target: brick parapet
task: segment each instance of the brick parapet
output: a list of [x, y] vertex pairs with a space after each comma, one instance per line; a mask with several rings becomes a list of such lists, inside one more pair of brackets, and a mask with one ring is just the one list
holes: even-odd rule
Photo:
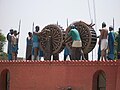
[[44, 61], [36, 60], [37, 61], [29, 60], [15, 60], [11, 61], [5, 60], [0, 60], [0, 64], [2, 65], [2, 64], [6, 65], [4, 64], [10, 64], [8, 65], [13, 64], [11, 65], [18, 64], [22, 64], [20, 65], [27, 64], [33, 64], [48, 65], [75, 65], [90, 66], [97, 66], [95, 65], [104, 66], [119, 66], [120, 65], [120, 61], [118, 60], [114, 60], [100, 61], [95, 61], [81, 60], [77, 60], [65, 61], [53, 60], [55, 61], [50, 61], [46, 60], [48, 61]]
[[[22, 60], [13, 61], [3, 60], [1, 61], [0, 62], [0, 75], [4, 76], [5, 72], [9, 71], [10, 73], [10, 90], [51, 90], [67, 90], [67, 87], [70, 86], [74, 89], [72, 90], [93, 90], [92, 88], [95, 82], [93, 82], [93, 80], [101, 71], [104, 73], [105, 73], [106, 79], [106, 90], [119, 90], [120, 86], [120, 76], [119, 78], [120, 72], [120, 62], [119, 60], [113, 61], [114, 60], [106, 61], [94, 61], [82, 60], [76, 61], [78, 60], [66, 61], [57, 61], [59, 60], [51, 61], [34, 61], [26, 60], [20, 61]], [[5, 89], [1, 89], [1, 87], [0, 85], [0, 90], [3, 90]], [[4, 78], [3, 79], [6, 81]], [[1, 84], [1, 79], [0, 82]], [[1, 85], [3, 85], [2, 83]], [[96, 90], [95, 88], [94, 90]]]

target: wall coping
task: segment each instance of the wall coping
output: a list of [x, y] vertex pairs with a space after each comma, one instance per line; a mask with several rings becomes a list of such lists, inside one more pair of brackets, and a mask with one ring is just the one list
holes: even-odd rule
[[98, 65], [102, 66], [100, 65], [105, 66], [120, 66], [120, 61], [118, 60], [112, 60], [100, 61], [94, 60], [96, 61], [82, 60], [77, 60], [63, 61], [55, 60], [51, 61], [47, 60], [46, 61], [34, 60], [36, 61], [32, 60], [10, 60], [12, 61], [6, 60], [0, 60], [0, 64], [4, 65], [2, 64], [6, 65], [7, 64], [13, 64], [11, 65], [17, 64], [21, 65], [26, 64], [24, 65], [32, 64], [47, 65], [75, 65], [90, 66]]

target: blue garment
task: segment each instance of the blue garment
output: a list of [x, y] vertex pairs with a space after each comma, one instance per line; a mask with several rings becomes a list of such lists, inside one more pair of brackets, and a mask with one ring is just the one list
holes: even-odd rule
[[12, 43], [11, 45], [12, 41], [12, 37], [9, 32], [7, 35], [8, 44], [8, 48], [7, 52], [8, 54], [12, 54]]
[[8, 60], [12, 60], [12, 54], [8, 54]]
[[38, 35], [33, 34], [33, 48], [39, 48], [39, 39]]
[[31, 59], [32, 53], [32, 42], [33, 44], [32, 38], [29, 38], [29, 40], [27, 36], [27, 41], [26, 52], [26, 58], [27, 60], [31, 60], [32, 58]]
[[69, 56], [71, 60], [71, 54], [70, 50], [66, 47], [64, 49], [64, 59], [65, 61], [68, 55], [69, 55]]
[[[99, 42], [98, 53], [98, 60], [100, 60], [101, 54], [101, 41], [100, 41]], [[99, 37], [98, 35], [99, 41], [100, 39], [100, 35]]]
[[14, 44], [16, 45], [12, 45], [12, 52], [18, 53], [18, 44]]
[[67, 47], [65, 47], [64, 51], [64, 55], [67, 55], [65, 56], [70, 55], [71, 55], [71, 53]]
[[39, 53], [39, 57], [43, 57], [44, 55], [43, 51], [42, 51], [40, 47]]
[[32, 48], [32, 55], [34, 55], [34, 48]]
[[[44, 54], [41, 48], [39, 46], [39, 57], [44, 57]], [[34, 57], [34, 48], [32, 48], [32, 54]]]
[[98, 51], [98, 60], [100, 60], [101, 54], [101, 48], [99, 44]]
[[27, 37], [27, 46], [32, 45], [33, 42], [32, 39], [28, 39]]
[[8, 54], [8, 60], [12, 60], [12, 43], [11, 45], [12, 39], [12, 35], [11, 37], [10, 33], [7, 34], [8, 46], [7, 52]]
[[33, 48], [39, 48], [39, 42], [33, 42]]
[[108, 35], [108, 46], [109, 50], [108, 55], [108, 59], [114, 60], [114, 43], [115, 39], [113, 31], [112, 33], [111, 31]]

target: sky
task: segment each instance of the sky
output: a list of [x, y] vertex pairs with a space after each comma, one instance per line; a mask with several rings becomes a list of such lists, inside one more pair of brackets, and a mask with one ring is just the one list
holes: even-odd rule
[[[99, 28], [101, 28], [101, 23], [104, 22], [107, 24], [107, 29], [110, 25], [114, 24], [112, 23], [114, 17], [114, 21], [115, 27], [114, 25], [115, 31], [118, 31], [118, 29], [120, 26], [120, 0], [0, 0], [0, 30], [2, 30], [2, 33], [6, 36], [10, 29], [12, 28], [16, 30], [18, 30], [19, 24], [19, 20], [21, 20], [21, 29], [20, 34], [19, 47], [18, 56], [21, 57], [25, 57], [26, 45], [26, 41], [27, 33], [30, 31], [32, 31], [32, 27], [33, 21], [35, 25], [39, 25], [41, 30], [46, 26], [50, 24], [56, 24], [58, 20], [59, 25], [61, 25], [65, 30], [67, 26], [67, 20], [66, 22], [67, 18], [69, 23], [70, 24], [76, 21], [83, 21], [89, 24], [92, 21], [96, 24], [94, 28], [98, 36], [99, 34]], [[96, 45], [96, 47], [94, 50], [94, 60], [97, 59], [97, 46], [99, 45]], [[7, 41], [6, 44], [4, 48], [4, 51], [7, 52]], [[60, 56], [62, 60], [63, 58], [63, 54], [61, 54]], [[95, 7], [94, 9], [93, 3], [95, 3]], [[91, 53], [89, 56], [90, 60], [91, 58]]]

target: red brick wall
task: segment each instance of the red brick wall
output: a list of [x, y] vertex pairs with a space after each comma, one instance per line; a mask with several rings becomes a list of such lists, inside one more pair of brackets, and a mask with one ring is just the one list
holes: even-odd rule
[[120, 90], [120, 66], [119, 66], [117, 71], [117, 75], [116, 86], [116, 90]]
[[[2, 75], [3, 70], [7, 69], [10, 73], [10, 90], [67, 90], [68, 85], [69, 86], [72, 87], [72, 90], [93, 90], [93, 86], [95, 85], [94, 78], [97, 72], [102, 71], [105, 73], [106, 77], [106, 90], [120, 90], [120, 61], [10, 61], [12, 62], [6, 61], [0, 61], [0, 76]], [[0, 77], [0, 86], [0, 90], [4, 90], [1, 85], [3, 85], [1, 80], [3, 79]]]

